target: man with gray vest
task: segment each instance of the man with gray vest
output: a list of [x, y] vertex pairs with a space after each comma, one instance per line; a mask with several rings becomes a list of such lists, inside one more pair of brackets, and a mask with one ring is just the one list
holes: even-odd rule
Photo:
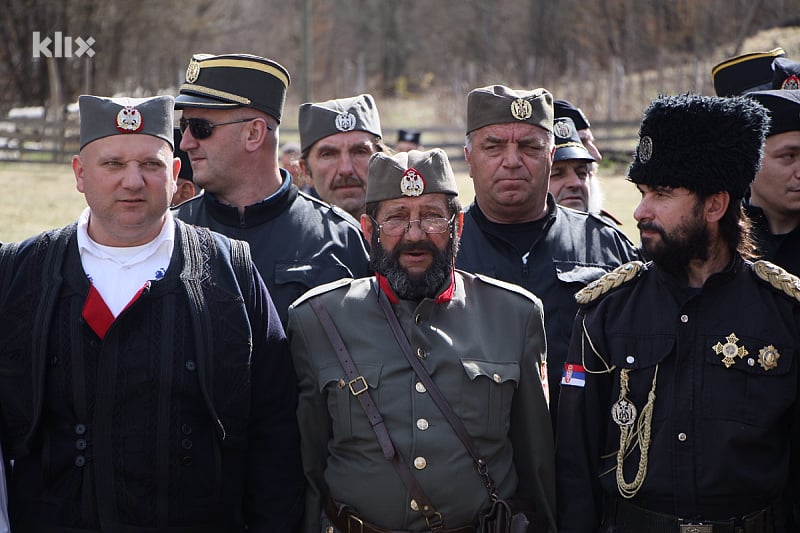
[[108, 98], [80, 96], [80, 153], [72, 159], [77, 188], [89, 204], [76, 223], [0, 248], [0, 418], [3, 453], [14, 462], [8, 481], [12, 531], [26, 532], [115, 532], [292, 533], [300, 517], [303, 486], [296, 418], [296, 383], [285, 337], [277, 313], [252, 261], [246, 244], [174, 219], [167, 206], [175, 191], [180, 162], [173, 154], [173, 97]]
[[300, 167], [316, 193], [321, 199], [346, 211], [357, 219], [363, 214], [367, 184], [367, 170], [370, 157], [377, 152], [386, 152], [387, 148], [383, 143], [380, 119], [374, 99], [369, 93], [356, 96], [315, 103], [303, 103], [299, 109], [299, 124], [301, 143]]
[[636, 249], [626, 236], [598, 216], [558, 206], [548, 188], [555, 147], [553, 129], [553, 102], [551, 94], [545, 89], [515, 90], [499, 85], [471, 90], [467, 103], [467, 135], [465, 153], [475, 190], [475, 202], [465, 211], [461, 250], [455, 263], [458, 268], [487, 275], [522, 286], [540, 297], [544, 306], [548, 353], [551, 414], [555, 417], [561, 366], [566, 356], [574, 317], [578, 307], [573, 295], [588, 283], [616, 267], [638, 257]]
[[182, 220], [249, 242], [255, 263], [268, 288], [284, 325], [289, 304], [307, 290], [317, 285], [344, 277], [359, 277], [369, 273], [366, 245], [355, 221], [341, 210], [300, 192], [287, 171], [278, 166], [278, 131], [290, 78], [285, 68], [276, 62], [262, 57], [244, 54], [214, 55], [196, 54], [187, 68], [185, 81], [176, 100], [176, 108], [184, 111], [180, 121], [183, 137], [180, 147], [189, 154], [196, 184], [204, 189], [204, 193], [176, 207], [176, 216]]
[[[390, 156], [378, 152], [370, 159], [366, 213], [361, 218], [362, 228], [371, 245], [371, 264], [376, 276], [327, 284], [308, 292], [290, 307], [288, 332], [300, 389], [298, 413], [303, 461], [308, 485], [303, 533], [326, 531], [377, 533], [389, 531], [474, 533], [478, 514], [492, 505], [486, 481], [460, 437], [465, 433], [484, 461], [499, 498], [515, 497], [531, 503], [544, 525], [535, 530], [554, 532], [554, 449], [544, 384], [545, 338], [540, 300], [520, 287], [453, 269], [463, 217], [453, 174], [445, 152], [437, 149], [425, 152], [412, 151]], [[462, 433], [453, 428], [437, 404], [439, 391], [464, 427]], [[342, 339], [339, 345], [326, 329], [335, 329]]]

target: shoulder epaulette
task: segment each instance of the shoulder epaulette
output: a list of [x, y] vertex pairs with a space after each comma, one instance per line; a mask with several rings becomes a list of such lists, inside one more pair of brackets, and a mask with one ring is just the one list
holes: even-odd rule
[[331, 291], [343, 286], [348, 285], [355, 280], [352, 278], [343, 278], [338, 280], [320, 285], [309, 290], [295, 300], [291, 305], [291, 307], [295, 307], [311, 298]]
[[758, 277], [796, 300], [800, 302], [800, 278], [788, 272], [784, 269], [768, 261], [760, 260], [755, 262], [753, 266], [755, 272]]
[[636, 278], [644, 268], [644, 263], [640, 261], [631, 261], [620, 266], [589, 284], [575, 294], [575, 298], [578, 304], [583, 305], [588, 304], [613, 289]]
[[497, 279], [492, 277], [477, 273], [473, 275], [483, 282], [521, 295], [529, 299], [532, 299], [539, 303], [539, 299], [530, 291], [516, 284]]

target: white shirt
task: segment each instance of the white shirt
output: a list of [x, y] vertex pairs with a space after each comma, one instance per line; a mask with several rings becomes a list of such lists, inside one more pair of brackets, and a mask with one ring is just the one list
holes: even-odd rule
[[115, 247], [102, 245], [92, 240], [87, 233], [91, 209], [87, 207], [78, 219], [77, 238], [81, 261], [84, 271], [115, 317], [129, 304], [132, 299], [148, 281], [161, 279], [167, 271], [174, 246], [174, 220], [170, 211], [166, 212], [166, 220], [158, 236], [153, 240], [143, 245], [128, 247]]

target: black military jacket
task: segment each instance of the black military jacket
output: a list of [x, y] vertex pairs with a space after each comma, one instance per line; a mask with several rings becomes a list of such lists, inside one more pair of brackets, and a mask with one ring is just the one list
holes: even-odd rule
[[260, 203], [248, 206], [241, 217], [238, 208], [220, 203], [211, 193], [206, 192], [176, 207], [175, 212], [176, 217], [189, 223], [206, 227], [223, 234], [249, 243], [254, 261], [267, 287], [284, 326], [287, 322], [288, 306], [311, 287], [343, 278], [359, 278], [369, 274], [367, 245], [355, 220], [346, 212], [301, 192], [292, 184], [290, 175], [283, 170], [284, 185], [276, 195]]
[[762, 209], [746, 203], [745, 210], [753, 224], [753, 232], [759, 253], [762, 258], [782, 267], [792, 274], [800, 276], [800, 225], [787, 234], [775, 235], [770, 232], [766, 217]]
[[578, 308], [573, 295], [587, 284], [620, 265], [639, 257], [635, 247], [623, 233], [596, 216], [556, 205], [553, 195], [548, 194], [548, 216], [541, 233], [527, 253], [521, 257], [505, 236], [493, 232], [478, 205], [474, 203], [466, 210], [460, 248], [456, 261], [456, 267], [469, 272], [480, 273], [522, 286], [540, 298], [543, 303], [546, 329], [551, 413], [555, 414], [560, 370], [566, 357], [573, 320]]
[[[582, 307], [576, 318], [567, 364], [562, 380], [557, 429], [557, 461], [559, 532], [595, 531], [599, 527], [603, 497], [620, 497], [616, 475], [621, 428], [612, 418], [612, 406], [620, 400], [621, 372], [627, 368], [629, 392], [624, 396], [638, 410], [633, 427], [641, 422], [650, 391], [654, 393], [652, 420], [638, 438], [651, 434], [644, 481], [630, 502], [645, 509], [692, 520], [723, 520], [761, 510], [783, 495], [796, 505], [800, 475], [800, 403], [798, 399], [798, 339], [800, 335], [800, 289], [791, 282], [781, 284], [792, 296], [755, 275], [753, 264], [736, 258], [728, 269], [709, 278], [701, 289], [691, 289], [649, 263], [637, 277]], [[641, 462], [641, 446], [635, 445], [623, 461], [624, 483], [631, 483]]]

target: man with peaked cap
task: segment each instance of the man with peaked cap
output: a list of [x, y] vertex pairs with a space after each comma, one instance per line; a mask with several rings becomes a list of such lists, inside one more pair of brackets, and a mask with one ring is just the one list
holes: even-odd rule
[[785, 56], [783, 48], [777, 47], [769, 51], [745, 53], [725, 60], [714, 66], [711, 73], [715, 91], [718, 96], [730, 96], [743, 95], [750, 92], [768, 89], [772, 88], [774, 72], [773, 65], [776, 60]]
[[[366, 213], [361, 218], [362, 228], [371, 245], [371, 260], [376, 276], [333, 283], [309, 291], [290, 308], [288, 334], [300, 388], [298, 413], [303, 461], [308, 485], [303, 532], [354, 532], [353, 525], [365, 533], [392, 531], [456, 533], [474, 533], [478, 513], [490, 506], [489, 494], [471, 456], [432, 399], [432, 394], [413, 370], [393, 334], [388, 318], [396, 314], [401, 332], [411, 344], [409, 356], [420, 361], [465, 426], [502, 498], [517, 497], [534, 505], [542, 523], [536, 531], [554, 531], [554, 454], [551, 428], [544, 388], [545, 340], [541, 304], [537, 298], [520, 287], [453, 269], [463, 217], [453, 174], [445, 152], [437, 150], [401, 152], [394, 156], [378, 153], [370, 158]], [[317, 304], [328, 311], [356, 369], [345, 370], [321, 324]], [[393, 455], [421, 488], [408, 489], [392, 462]], [[359, 399], [372, 403], [379, 413], [363, 411]], [[375, 434], [385, 427], [393, 446]], [[378, 416], [384, 421], [374, 432], [369, 422]]]
[[173, 97], [111, 98], [80, 96], [80, 152], [72, 161], [77, 187], [89, 204], [76, 223], [0, 248], [0, 295], [0, 422], [3, 452], [14, 463], [8, 481], [11, 524], [14, 532], [166, 532], [293, 532], [301, 512], [303, 483], [296, 418], [296, 384], [286, 339], [275, 309], [245, 244], [174, 219], [168, 208], [181, 162], [173, 154]]
[[549, 191], [560, 205], [583, 211], [589, 211], [589, 193], [590, 165], [596, 161], [584, 146], [577, 132], [574, 122], [569, 118], [554, 118], [553, 129], [556, 149], [550, 174]]
[[767, 90], [752, 92], [747, 95], [760, 103], [770, 111], [771, 121], [764, 148], [763, 163], [751, 186], [746, 211], [754, 226], [754, 234], [759, 254], [796, 275], [800, 275], [800, 90]]
[[182, 136], [179, 128], [174, 128], [174, 155], [180, 159], [181, 163], [180, 169], [176, 183], [176, 190], [169, 205], [174, 206], [178, 205], [195, 196], [198, 192], [193, 181], [193, 176], [191, 162], [187, 153], [180, 148], [180, 144]]
[[300, 192], [287, 171], [279, 167], [278, 131], [290, 78], [285, 68], [272, 60], [247, 54], [213, 55], [197, 54], [191, 60], [175, 106], [184, 112], [180, 122], [183, 135], [181, 146], [190, 156], [196, 184], [204, 189], [204, 193], [176, 208], [176, 216], [189, 223], [205, 227], [250, 243], [255, 263], [269, 290], [284, 326], [289, 303], [313, 286], [345, 277], [361, 277], [369, 272], [366, 245], [359, 231], [357, 222], [341, 210]]
[[465, 153], [475, 190], [475, 201], [465, 212], [461, 249], [456, 264], [458, 268], [487, 275], [520, 285], [538, 296], [544, 305], [549, 365], [552, 371], [549, 377], [550, 412], [555, 417], [559, 379], [558, 372], [566, 356], [572, 323], [577, 309], [574, 294], [587, 284], [620, 265], [638, 257], [635, 247], [624, 235], [597, 215], [579, 212], [557, 205], [552, 194], [548, 193], [549, 178], [555, 152], [552, 97], [546, 89], [515, 90], [499, 85], [471, 90], [467, 103], [467, 135]]
[[580, 303], [562, 380], [557, 429], [558, 525], [561, 532], [613, 531], [620, 533], [663, 532], [705, 532], [766, 533], [799, 531], [784, 509], [797, 509], [800, 470], [800, 407], [797, 339], [800, 335], [800, 279], [765, 261], [750, 262], [753, 246], [741, 203], [759, 168], [769, 120], [766, 110], [751, 98], [686, 95], [660, 97], [651, 103], [641, 124], [637, 149], [628, 176], [643, 196], [634, 214], [640, 230], [643, 249], [652, 262], [630, 262], [586, 287], [575, 296]]
[[395, 149], [398, 152], [406, 152], [412, 150], [421, 150], [421, 131], [411, 131], [400, 129], [398, 132], [398, 140]]
[[368, 93], [356, 96], [315, 103], [303, 103], [299, 109], [299, 126], [301, 142], [300, 166], [317, 195], [323, 200], [344, 210], [357, 219], [364, 213], [368, 163], [372, 154], [386, 151], [387, 147], [383, 143], [379, 114], [373, 97]]

